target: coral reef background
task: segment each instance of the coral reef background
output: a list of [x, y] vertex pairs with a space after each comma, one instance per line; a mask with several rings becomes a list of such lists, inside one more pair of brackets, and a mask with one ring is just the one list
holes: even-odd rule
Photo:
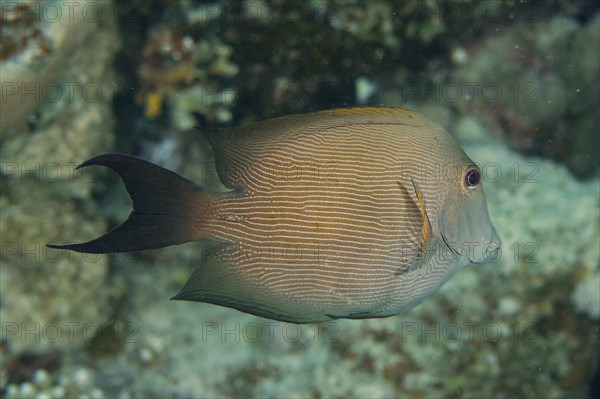
[[[198, 1], [18, 0], [0, 2], [0, 81], [2, 92], [0, 115], [0, 391], [3, 397], [202, 397], [213, 396], [320, 397], [598, 397], [599, 387], [600, 253], [600, 7], [594, 1], [350, 1], [224, 0]], [[500, 257], [490, 264], [470, 266], [453, 277], [440, 291], [405, 316], [302, 326], [270, 321], [213, 305], [168, 301], [201, 260], [203, 245], [195, 243], [140, 253], [96, 256], [47, 250], [45, 243], [93, 239], [126, 218], [131, 206], [119, 180], [105, 170], [74, 171], [76, 164], [107, 151], [130, 153], [158, 163], [208, 187], [219, 185], [201, 129], [227, 127], [286, 114], [349, 106], [399, 106], [423, 112], [446, 127], [482, 168], [490, 216], [505, 244]]]

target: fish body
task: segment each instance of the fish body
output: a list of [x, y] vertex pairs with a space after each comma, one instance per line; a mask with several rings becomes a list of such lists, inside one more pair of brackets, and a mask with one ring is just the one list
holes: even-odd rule
[[174, 298], [214, 303], [269, 318], [298, 323], [319, 322], [339, 318], [383, 317], [405, 313], [435, 291], [456, 271], [471, 262], [482, 262], [494, 257], [500, 247], [500, 241], [489, 219], [478, 168], [444, 129], [421, 114], [401, 109], [364, 108], [334, 110], [279, 118], [225, 131], [209, 133], [219, 175], [223, 184], [232, 190], [226, 193], [211, 193], [172, 172], [133, 157], [111, 154], [92, 159], [81, 166], [96, 164], [111, 167], [122, 177], [134, 203], [134, 210], [127, 221], [106, 235], [88, 243], [58, 246], [84, 252], [113, 252], [143, 249], [206, 239], [215, 244], [203, 263]]

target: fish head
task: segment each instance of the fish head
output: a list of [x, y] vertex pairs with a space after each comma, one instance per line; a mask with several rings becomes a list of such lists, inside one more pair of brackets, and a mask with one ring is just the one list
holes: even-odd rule
[[492, 262], [497, 259], [501, 245], [501, 241], [489, 217], [482, 181], [482, 174], [480, 168], [463, 153], [460, 162], [451, 162], [442, 168], [443, 176], [441, 184], [443, 188], [442, 201], [438, 222], [439, 233], [442, 241], [453, 253], [459, 256], [464, 260], [464, 264]]

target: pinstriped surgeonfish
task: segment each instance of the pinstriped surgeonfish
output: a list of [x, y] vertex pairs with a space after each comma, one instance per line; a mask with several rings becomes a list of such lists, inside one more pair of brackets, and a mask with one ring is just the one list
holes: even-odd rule
[[455, 272], [467, 264], [485, 262], [498, 255], [500, 241], [489, 219], [479, 169], [444, 129], [421, 114], [401, 109], [364, 108], [333, 110], [278, 118], [228, 130], [207, 132], [221, 182], [231, 190], [224, 193], [211, 192], [172, 172], [135, 157], [119, 154], [100, 155], [79, 166], [101, 165], [113, 169], [122, 179], [132, 199], [133, 211], [125, 222], [100, 238], [89, 242], [51, 247], [93, 253], [134, 251], [200, 240], [216, 243], [174, 299], [209, 302], [269, 318], [299, 323], [318, 322], [332, 319], [382, 317], [405, 313], [435, 291]]

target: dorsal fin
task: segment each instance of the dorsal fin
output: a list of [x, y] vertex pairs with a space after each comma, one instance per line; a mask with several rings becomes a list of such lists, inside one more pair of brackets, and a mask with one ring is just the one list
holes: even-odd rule
[[[349, 108], [345, 109], [336, 109], [304, 114], [284, 116], [264, 121], [249, 124], [239, 127], [224, 129], [208, 129], [203, 132], [212, 146], [218, 171], [224, 184], [229, 186], [241, 184], [240, 175], [245, 169], [258, 162], [265, 156], [288, 146], [298, 139], [299, 135], [319, 133], [338, 127], [349, 126], [385, 124], [397, 124], [419, 126], [434, 125], [431, 121], [419, 113], [399, 108]], [[377, 134], [375, 129], [372, 134]]]

